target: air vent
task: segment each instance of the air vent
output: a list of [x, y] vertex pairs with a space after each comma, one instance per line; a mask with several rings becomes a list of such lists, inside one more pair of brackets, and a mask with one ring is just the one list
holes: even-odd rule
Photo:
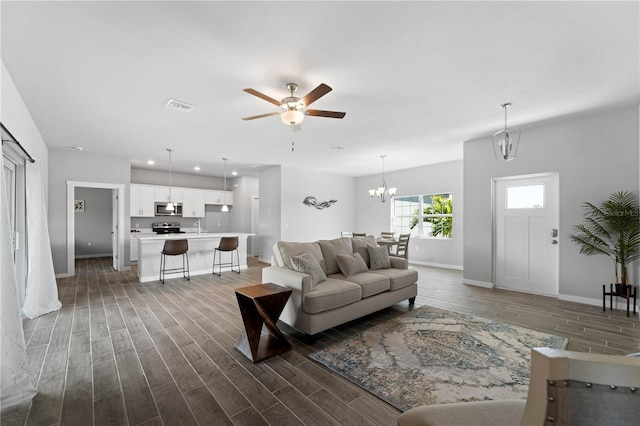
[[173, 99], [171, 99], [167, 102], [166, 106], [167, 108], [184, 112], [189, 112], [195, 108], [195, 106], [190, 104]]

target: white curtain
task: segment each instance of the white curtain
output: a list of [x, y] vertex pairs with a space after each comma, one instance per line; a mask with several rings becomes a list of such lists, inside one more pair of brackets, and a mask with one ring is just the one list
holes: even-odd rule
[[[35, 396], [36, 391], [26, 371], [26, 359], [24, 335], [17, 291], [17, 281], [13, 259], [12, 240], [5, 186], [3, 182], [0, 186], [0, 306], [0, 358], [1, 370], [0, 407], [2, 412], [16, 405], [30, 401]], [[2, 178], [0, 173], [0, 183]]]
[[59, 301], [51, 250], [47, 220], [44, 186], [40, 161], [32, 163], [26, 162], [26, 183], [27, 193], [26, 198], [27, 222], [28, 269], [25, 302], [23, 311], [27, 317], [32, 318], [60, 309], [62, 305]]

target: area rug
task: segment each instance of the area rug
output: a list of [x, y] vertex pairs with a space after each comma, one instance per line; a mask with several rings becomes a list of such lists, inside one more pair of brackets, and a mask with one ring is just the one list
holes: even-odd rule
[[312, 353], [310, 357], [392, 405], [402, 411], [421, 405], [428, 405], [471, 401], [527, 398], [531, 347], [542, 347], [565, 348], [569, 339], [504, 323], [427, 306], [423, 306], [406, 314], [378, 325], [329, 347]]

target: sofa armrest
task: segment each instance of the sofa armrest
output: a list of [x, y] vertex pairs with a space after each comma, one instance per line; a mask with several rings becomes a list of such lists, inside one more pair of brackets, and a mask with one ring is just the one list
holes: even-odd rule
[[269, 282], [296, 290], [304, 294], [312, 289], [312, 284], [311, 278], [309, 275], [282, 267], [274, 266], [266, 267], [262, 270], [262, 282], [265, 283]]
[[397, 269], [408, 269], [408, 260], [404, 258], [399, 257], [389, 256], [391, 267]]

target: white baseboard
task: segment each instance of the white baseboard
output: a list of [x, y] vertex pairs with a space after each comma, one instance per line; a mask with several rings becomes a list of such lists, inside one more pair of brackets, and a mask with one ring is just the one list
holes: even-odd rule
[[258, 257], [258, 259], [259, 261], [264, 263], [271, 264], [271, 258], [266, 259], [261, 257]]
[[97, 258], [104, 257], [112, 257], [113, 255], [113, 253], [104, 253], [102, 254], [96, 254], [80, 255], [76, 255], [75, 258], [76, 259]]
[[486, 282], [482, 281], [474, 280], [463, 278], [462, 282], [465, 284], [481, 287], [486, 288], [494, 288], [494, 284], [490, 282]]
[[463, 270], [463, 268], [461, 265], [457, 265], [445, 264], [429, 262], [419, 261], [412, 261], [408, 262], [411, 264], [415, 264], [423, 266], [435, 267], [439, 268], [457, 270]]
[[55, 277], [58, 278], [66, 278], [74, 276], [72, 275], [67, 272], [63, 273], [55, 274]]
[[[568, 295], [562, 294], [558, 294], [557, 298], [560, 300], [569, 301], [589, 305], [602, 307], [602, 299], [587, 298], [579, 296]], [[619, 301], [621, 299], [614, 297], [614, 309], [621, 310], [626, 310], [626, 301], [623, 302]], [[606, 309], [609, 310], [609, 298], [607, 295], [606, 304]], [[630, 311], [633, 312], [633, 307], [630, 302]], [[636, 306], [636, 313], [640, 307]]]

